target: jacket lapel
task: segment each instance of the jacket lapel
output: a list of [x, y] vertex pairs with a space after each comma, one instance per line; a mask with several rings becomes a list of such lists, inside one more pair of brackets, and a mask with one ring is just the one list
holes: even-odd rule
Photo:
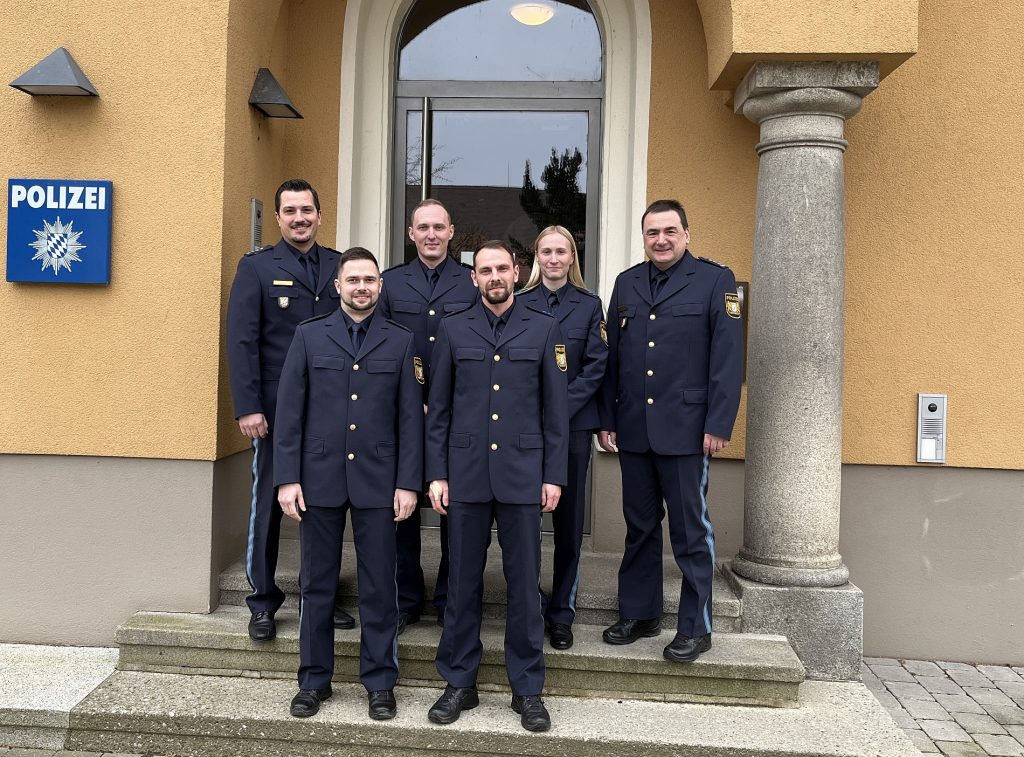
[[490, 344], [495, 345], [493, 333], [486, 315], [483, 311], [484, 306], [479, 298], [476, 304], [469, 312], [468, 323], [471, 330], [477, 334]]
[[371, 319], [368, 331], [363, 338], [362, 343], [356, 358], [361, 359], [382, 344], [385, 340], [388, 327], [386, 320], [380, 316], [376, 316]]
[[636, 292], [648, 305], [652, 305], [652, 299], [650, 283], [650, 263], [639, 266], [633, 270], [633, 285]]
[[354, 358], [356, 357], [353, 351], [350, 335], [348, 331], [343, 317], [340, 308], [322, 322], [329, 338], [334, 342], [347, 354]]
[[432, 294], [429, 294], [429, 301], [434, 301], [455, 287], [460, 281], [462, 276], [468, 276], [468, 272], [459, 265], [452, 258], [445, 262], [445, 263], [439, 279]]
[[282, 239], [275, 246], [272, 253], [275, 263], [281, 268], [289, 274], [289, 278], [293, 280], [296, 284], [300, 284], [308, 290], [310, 290], [310, 283], [307, 277], [305, 270], [288, 248]]
[[688, 286], [696, 269], [696, 260], [686, 251], [680, 265], [680, 269], [676, 271], [664, 285], [657, 299], [654, 304], [659, 303], [669, 298]]
[[495, 347], [500, 347], [520, 334], [526, 329], [528, 321], [530, 320], [529, 309], [525, 307], [525, 303], [519, 303], [513, 310], [500, 338]]
[[430, 292], [429, 285], [417, 260], [409, 263], [406, 267], [404, 272], [408, 286], [419, 294], [424, 300], [429, 302], [430, 298]]

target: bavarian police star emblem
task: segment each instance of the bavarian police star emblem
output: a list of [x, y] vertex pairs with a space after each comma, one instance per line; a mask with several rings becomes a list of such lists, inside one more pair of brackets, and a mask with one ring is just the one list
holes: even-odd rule
[[561, 344], [556, 344], [554, 348], [556, 364], [559, 369], [564, 372], [567, 370], [567, 363], [565, 345]]
[[741, 316], [741, 311], [739, 298], [736, 293], [725, 293], [725, 309], [728, 316], [735, 319], [739, 319]]
[[414, 367], [414, 374], [417, 381], [421, 385], [425, 383], [422, 359], [418, 357], [414, 357], [413, 361]]
[[71, 262], [81, 262], [78, 251], [87, 247], [78, 241], [83, 232], [74, 232], [72, 228], [74, 221], [69, 221], [66, 225], [62, 224], [58, 215], [55, 223], [51, 224], [43, 219], [44, 230], [33, 230], [37, 240], [29, 245], [37, 251], [31, 260], [42, 260], [42, 271], [49, 267], [53, 269], [54, 275], [58, 274], [61, 269], [71, 271]]

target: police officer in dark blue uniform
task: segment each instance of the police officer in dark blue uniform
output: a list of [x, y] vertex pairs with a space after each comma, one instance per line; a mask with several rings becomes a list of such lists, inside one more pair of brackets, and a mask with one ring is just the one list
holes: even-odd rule
[[603, 632], [608, 644], [625, 644], [660, 633], [663, 594], [662, 575], [662, 523], [666, 502], [674, 557], [683, 574], [676, 636], [663, 652], [667, 660], [689, 662], [711, 647], [714, 536], [707, 508], [708, 470], [711, 456], [728, 445], [740, 401], [743, 340], [740, 307], [733, 273], [725, 266], [688, 253], [689, 232], [684, 208], [675, 200], [660, 200], [650, 205], [641, 220], [647, 260], [618, 275], [608, 309], [609, 360], [601, 395], [602, 430], [599, 443], [608, 451], [618, 451], [623, 483], [623, 510], [627, 528], [625, 550], [619, 572], [619, 620]]
[[448, 724], [479, 703], [476, 682], [482, 651], [481, 639], [483, 574], [492, 521], [496, 521], [507, 589], [505, 661], [512, 692], [512, 707], [527, 730], [540, 731], [550, 727], [550, 718], [541, 698], [544, 683], [543, 628], [539, 588], [541, 511], [554, 511], [566, 478], [568, 411], [565, 348], [556, 319], [517, 300], [513, 294], [517, 271], [512, 254], [501, 241], [489, 241], [475, 252], [473, 277], [481, 296], [471, 308], [443, 318], [433, 355], [426, 442], [426, 470], [432, 507], [449, 520], [450, 575], [448, 604], [435, 664], [448, 686], [427, 714], [431, 722]]
[[368, 691], [370, 718], [381, 720], [394, 717], [398, 710], [393, 691], [398, 675], [397, 646], [398, 611], [396, 582], [395, 523], [407, 518], [414, 509], [423, 474], [422, 361], [415, 355], [412, 333], [374, 312], [380, 291], [380, 276], [375, 257], [364, 248], [352, 248], [341, 255], [336, 288], [341, 294], [341, 309], [300, 324], [283, 367], [277, 413], [275, 475], [279, 502], [285, 514], [300, 522], [301, 556], [300, 583], [301, 594], [299, 692], [291, 702], [291, 715], [304, 718], [316, 714], [322, 701], [330, 697], [334, 662], [333, 604], [337, 588], [346, 510], [351, 517], [357, 556], [361, 634], [360, 679]]
[[[427, 199], [417, 205], [412, 212], [408, 234], [417, 249], [417, 259], [394, 267], [384, 272], [384, 285], [379, 308], [384, 316], [402, 324], [414, 333], [417, 353], [424, 361], [424, 371], [427, 383], [424, 388], [424, 405], [429, 391], [430, 362], [440, 320], [445, 314], [468, 308], [479, 296], [470, 276], [471, 269], [448, 256], [448, 247], [454, 231], [448, 212], [438, 200]], [[409, 625], [419, 620], [424, 596], [424, 577], [421, 565], [421, 522], [418, 509], [412, 516], [398, 525], [398, 573], [400, 620], [400, 633]], [[441, 556], [433, 597], [439, 623], [443, 618], [447, 597], [448, 573], [447, 521], [442, 519], [440, 530]], [[419, 506], [429, 506], [426, 497], [421, 494]]]
[[600, 428], [597, 394], [604, 376], [608, 350], [605, 340], [605, 326], [600, 298], [586, 288], [580, 268], [575, 242], [570, 231], [562, 226], [550, 226], [540, 232], [533, 245], [535, 255], [533, 269], [525, 290], [517, 295], [519, 301], [550, 313], [559, 321], [561, 330], [566, 339], [568, 369], [567, 374], [570, 421], [568, 479], [557, 508], [552, 515], [554, 536], [554, 560], [551, 592], [546, 601], [545, 618], [552, 648], [567, 649], [573, 645], [572, 623], [575, 617], [575, 603], [580, 577], [580, 553], [582, 544], [586, 496], [586, 479], [592, 451], [592, 434]]
[[[281, 516], [273, 488], [273, 433], [279, 379], [285, 356], [298, 324], [313, 316], [338, 310], [338, 294], [333, 284], [339, 253], [315, 243], [320, 221], [320, 203], [315, 189], [303, 179], [284, 181], [275, 194], [275, 215], [283, 238], [276, 245], [245, 254], [239, 262], [228, 305], [228, 358], [235, 415], [242, 433], [251, 439], [254, 452], [252, 497], [246, 556], [246, 574], [254, 592], [246, 599], [251, 613], [249, 633], [254, 640], [270, 640], [277, 634], [274, 618], [286, 595], [275, 583]], [[339, 608], [338, 627], [354, 627], [354, 619]]]

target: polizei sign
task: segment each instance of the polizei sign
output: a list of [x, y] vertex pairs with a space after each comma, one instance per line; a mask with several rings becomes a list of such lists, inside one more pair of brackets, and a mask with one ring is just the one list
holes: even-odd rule
[[110, 278], [110, 251], [112, 183], [108, 181], [10, 179], [8, 197], [7, 256], [6, 279], [11, 282], [33, 282], [107, 284]]

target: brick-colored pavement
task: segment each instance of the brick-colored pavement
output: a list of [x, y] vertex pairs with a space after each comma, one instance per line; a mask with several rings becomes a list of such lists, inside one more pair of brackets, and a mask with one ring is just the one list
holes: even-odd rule
[[951, 757], [1024, 757], [1024, 667], [1016, 667], [867, 657], [862, 666], [863, 681], [923, 754], [942, 754]]

